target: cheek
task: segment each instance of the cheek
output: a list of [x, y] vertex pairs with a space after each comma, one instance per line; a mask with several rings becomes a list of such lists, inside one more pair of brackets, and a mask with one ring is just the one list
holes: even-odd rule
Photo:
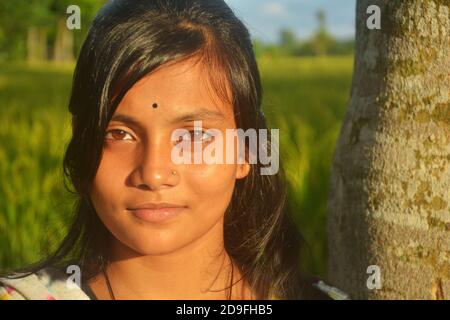
[[217, 164], [212, 165], [194, 165], [189, 169], [185, 171], [184, 179], [188, 190], [190, 190], [194, 205], [202, 212], [208, 212], [213, 215], [223, 215], [230, 201], [235, 185], [236, 165], [226, 164]]
[[[237, 139], [230, 138], [227, 144], [227, 137], [223, 131], [216, 148], [221, 149], [217, 158], [222, 160], [217, 163], [209, 164], [206, 163], [193, 165], [186, 165], [183, 171], [186, 185], [188, 189], [192, 193], [198, 208], [204, 212], [208, 212], [213, 216], [223, 215], [231, 199], [235, 185], [238, 165], [236, 164], [238, 152], [238, 148]], [[226, 164], [227, 153], [230, 155], [231, 163]], [[207, 155], [211, 153], [205, 151]]]
[[[105, 146], [102, 158], [93, 183], [91, 195], [92, 200], [99, 213], [113, 211], [119, 207], [123, 194], [123, 190], [129, 168], [133, 160], [129, 148]], [[110, 148], [116, 148], [113, 150]]]

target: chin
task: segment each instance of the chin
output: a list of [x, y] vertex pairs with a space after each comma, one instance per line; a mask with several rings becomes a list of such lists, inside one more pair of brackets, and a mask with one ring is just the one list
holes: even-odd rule
[[157, 232], [159, 233], [149, 237], [149, 234], [143, 235], [137, 239], [135, 238], [128, 242], [130, 248], [136, 252], [141, 255], [158, 255], [169, 254], [179, 249], [184, 246], [181, 239], [175, 235], [162, 235], [162, 232]]

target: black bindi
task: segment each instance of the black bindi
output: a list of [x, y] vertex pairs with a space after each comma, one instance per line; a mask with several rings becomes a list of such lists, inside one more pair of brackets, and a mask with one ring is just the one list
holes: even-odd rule
[[153, 103], [152, 107], [155, 109], [159, 106], [158, 105], [157, 103]]

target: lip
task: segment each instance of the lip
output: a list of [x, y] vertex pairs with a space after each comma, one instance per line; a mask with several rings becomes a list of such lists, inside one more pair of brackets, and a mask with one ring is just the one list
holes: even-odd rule
[[188, 207], [180, 205], [168, 203], [147, 203], [145, 204], [137, 205], [127, 209], [132, 214], [136, 217], [142, 220], [149, 222], [160, 222], [165, 221], [177, 215]]

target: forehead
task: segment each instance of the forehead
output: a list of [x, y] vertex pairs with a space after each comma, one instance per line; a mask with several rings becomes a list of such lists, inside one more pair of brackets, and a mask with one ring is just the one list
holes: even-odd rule
[[211, 82], [211, 76], [202, 61], [195, 57], [190, 58], [163, 65], [150, 74], [139, 80], [126, 94], [119, 105], [118, 110], [124, 111], [137, 112], [143, 108], [148, 109], [153, 109], [152, 104], [157, 102], [158, 108], [153, 110], [170, 116], [185, 112], [190, 112], [194, 109], [207, 109], [223, 113], [224, 115], [233, 117], [233, 108], [229, 103], [220, 98]]

